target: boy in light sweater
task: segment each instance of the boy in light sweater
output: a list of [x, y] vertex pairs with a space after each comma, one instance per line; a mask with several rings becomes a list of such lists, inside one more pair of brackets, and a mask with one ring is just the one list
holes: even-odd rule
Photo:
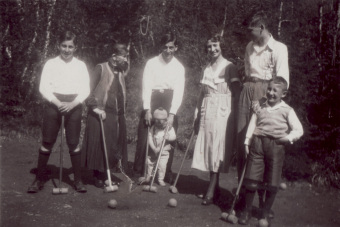
[[267, 92], [266, 91], [267, 100], [262, 105], [258, 102], [253, 105], [254, 113], [250, 121], [247, 132], [245, 142], [245, 151], [248, 156], [246, 170], [243, 185], [245, 189], [245, 205], [239, 219], [239, 224], [246, 225], [251, 217], [251, 213], [252, 205], [255, 193], [259, 186], [264, 186], [266, 190], [266, 194], [262, 210], [261, 218], [268, 219], [268, 215], [274, 202], [278, 189], [281, 178], [282, 168], [284, 160], [285, 150], [284, 145], [290, 143], [297, 141], [303, 134], [303, 128], [293, 109], [281, 99], [287, 95], [287, 81], [281, 77], [276, 77], [269, 81]]

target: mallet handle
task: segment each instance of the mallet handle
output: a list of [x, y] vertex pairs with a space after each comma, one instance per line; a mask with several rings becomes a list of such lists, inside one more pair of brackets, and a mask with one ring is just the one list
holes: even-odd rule
[[179, 178], [180, 173], [182, 169], [185, 159], [190, 147], [193, 140], [194, 134], [195, 134], [194, 129], [191, 134], [191, 135], [186, 151], [182, 160], [181, 165], [176, 177], [175, 181], [173, 185], [175, 187]]
[[62, 173], [63, 169], [62, 171], [63, 165], [63, 140], [64, 124], [64, 115], [62, 115], [61, 120], [61, 134], [60, 151], [60, 159], [59, 176], [59, 189], [61, 188], [62, 182]]
[[168, 125], [167, 125], [165, 130], [163, 140], [161, 146], [161, 147], [157, 161], [155, 166], [154, 167], [153, 172], [152, 170], [153, 175], [152, 179], [150, 183], [150, 190], [152, 186], [153, 185], [157, 170], [163, 150], [166, 140], [166, 136], [170, 128]]
[[112, 186], [111, 175], [108, 161], [108, 157], [106, 143], [104, 128], [103, 120], [102, 120], [101, 116], [99, 116], [100, 120], [101, 128], [102, 137], [104, 152], [106, 165], [106, 169], [109, 183], [110, 188]]

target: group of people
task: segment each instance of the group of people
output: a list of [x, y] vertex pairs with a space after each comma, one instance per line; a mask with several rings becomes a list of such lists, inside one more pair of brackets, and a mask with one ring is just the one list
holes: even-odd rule
[[[246, 48], [244, 63], [245, 75], [240, 75], [236, 66], [221, 55], [224, 44], [221, 35], [214, 35], [207, 40], [205, 47], [209, 61], [202, 74], [193, 130], [197, 135], [193, 158], [191, 167], [203, 171], [210, 172], [210, 182], [205, 194], [200, 195], [203, 205], [211, 205], [219, 195], [219, 173], [228, 171], [235, 149], [237, 153], [237, 167], [239, 179], [244, 168], [245, 172], [240, 202], [239, 223], [246, 225], [249, 221], [255, 193], [258, 191], [263, 218], [269, 219], [275, 216], [271, 209], [280, 183], [285, 150], [285, 144], [292, 143], [299, 139], [303, 133], [302, 126], [293, 109], [281, 99], [287, 95], [289, 83], [288, 53], [286, 45], [274, 39], [268, 28], [269, 23], [265, 13], [259, 11], [249, 19], [247, 26], [251, 39]], [[42, 189], [46, 179], [46, 167], [52, 149], [58, 135], [62, 116], [64, 116], [66, 137], [74, 173], [74, 189], [79, 192], [87, 192], [81, 180], [81, 166], [93, 170], [95, 186], [103, 188], [106, 177], [104, 173], [105, 168], [114, 168], [126, 153], [126, 130], [125, 113], [126, 93], [125, 78], [129, 69], [128, 50], [125, 44], [115, 44], [107, 62], [97, 65], [90, 77], [84, 63], [73, 56], [77, 46], [76, 36], [71, 32], [66, 32], [60, 37], [58, 47], [61, 54], [57, 57], [47, 61], [43, 69], [40, 84], [40, 92], [47, 101], [44, 113], [42, 132], [42, 144], [39, 150], [36, 179], [27, 191], [34, 193]], [[144, 69], [142, 92], [143, 106], [138, 127], [138, 138], [133, 169], [138, 176], [147, 173], [145, 181], [149, 181], [158, 156], [161, 155], [158, 170], [158, 183], [162, 186], [172, 182], [172, 173], [171, 169], [178, 126], [178, 118], [177, 114], [182, 102], [185, 84], [185, 68], [174, 55], [178, 49], [178, 41], [174, 33], [168, 33], [160, 40], [160, 54], [148, 60]], [[84, 100], [88, 108], [86, 131], [81, 150], [79, 144], [82, 104]], [[101, 128], [101, 121], [104, 126], [110, 166], [105, 166]]]

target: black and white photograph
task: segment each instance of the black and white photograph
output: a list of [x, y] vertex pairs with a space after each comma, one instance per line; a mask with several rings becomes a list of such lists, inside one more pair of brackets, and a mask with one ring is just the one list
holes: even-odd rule
[[0, 51], [0, 227], [145, 227], [216, 227], [227, 226], [271, 227], [340, 227], [340, 110], [338, 106], [340, 94], [340, 0], [0, 0]]

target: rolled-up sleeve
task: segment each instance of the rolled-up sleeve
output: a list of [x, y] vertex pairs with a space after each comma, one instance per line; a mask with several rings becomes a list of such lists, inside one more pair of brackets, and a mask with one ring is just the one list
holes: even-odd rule
[[283, 77], [287, 82], [289, 86], [289, 74], [288, 55], [288, 50], [286, 45], [280, 44], [277, 52], [276, 53], [276, 59], [277, 57], [275, 68], [276, 66], [276, 75], [282, 77]]
[[50, 61], [47, 61], [44, 66], [42, 71], [40, 83], [39, 87], [39, 91], [46, 100], [50, 102], [54, 99], [56, 98], [52, 91], [53, 90], [51, 84], [51, 77], [53, 74], [53, 65], [48, 62]]
[[297, 116], [294, 110], [293, 109], [289, 112], [288, 117], [288, 123], [291, 130], [289, 134], [286, 137], [291, 143], [297, 141], [303, 134], [303, 129], [302, 125]]
[[178, 75], [177, 77], [174, 85], [173, 96], [172, 104], [170, 109], [170, 113], [176, 115], [178, 110], [181, 105], [183, 97], [184, 92], [185, 78], [185, 70], [183, 66], [180, 66], [178, 70]]
[[89, 74], [86, 66], [85, 63], [81, 63], [79, 71], [80, 75], [79, 85], [78, 96], [76, 97], [76, 101], [77, 100], [81, 103], [89, 96], [90, 92], [90, 83]]
[[152, 79], [152, 73], [150, 67], [150, 61], [148, 61], [146, 65], [143, 73], [142, 92], [143, 102], [143, 106], [144, 110], [150, 109], [151, 103], [151, 97], [153, 84]]

